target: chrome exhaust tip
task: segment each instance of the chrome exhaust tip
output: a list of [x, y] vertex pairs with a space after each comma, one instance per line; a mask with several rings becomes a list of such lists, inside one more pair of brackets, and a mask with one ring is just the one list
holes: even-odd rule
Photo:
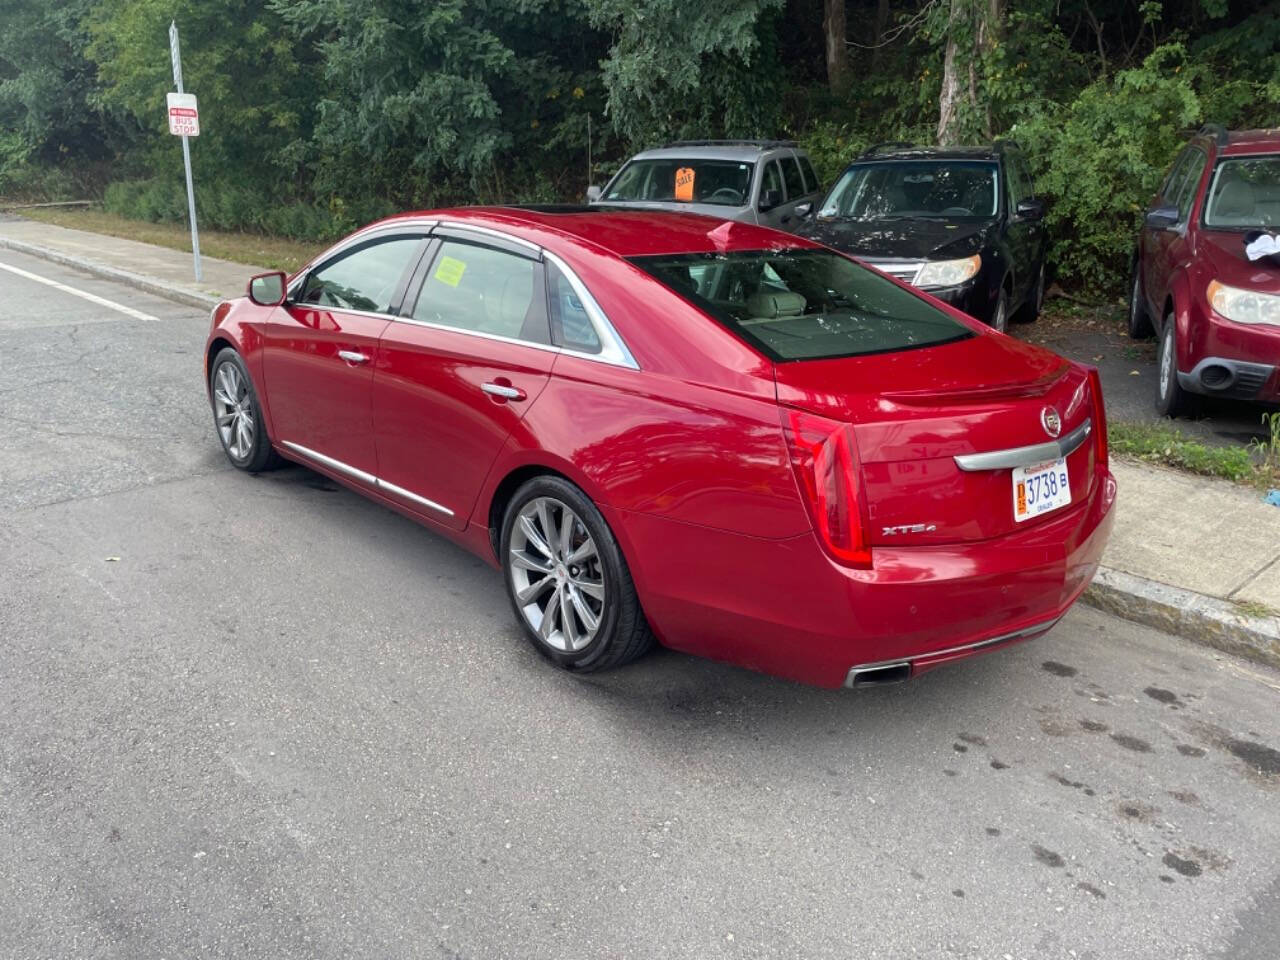
[[858, 688], [902, 683], [911, 678], [911, 665], [909, 661], [899, 661], [855, 667], [848, 672], [844, 686], [848, 688]]

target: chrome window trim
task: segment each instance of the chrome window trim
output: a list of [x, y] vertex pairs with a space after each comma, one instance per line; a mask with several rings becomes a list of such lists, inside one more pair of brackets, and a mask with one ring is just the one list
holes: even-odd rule
[[[384, 233], [410, 232], [424, 229], [423, 238], [427, 238], [431, 229], [440, 222], [435, 219], [422, 219], [408, 218], [391, 223], [374, 225], [354, 234], [318, 255], [301, 268], [286, 289], [286, 303], [291, 302], [296, 287], [302, 283], [311, 270], [312, 264], [332, 258], [352, 246], [377, 237]], [[346, 311], [350, 312], [363, 313], [365, 311]], [[316, 305], [298, 305], [303, 306], [318, 306]]]
[[434, 226], [470, 231], [524, 247], [541, 256], [545, 252], [539, 245], [523, 238], [504, 233], [494, 229], [465, 222], [444, 220], [437, 222]]
[[583, 305], [601, 344], [601, 351], [595, 354], [560, 347], [561, 352], [572, 356], [636, 370], [640, 369], [633, 356], [605, 313], [586, 286], [568, 264], [555, 254], [544, 249], [543, 256], [563, 273]]
[[960, 470], [968, 472], [984, 471], [1020, 467], [1042, 461], [1053, 460], [1070, 455], [1083, 444], [1092, 432], [1092, 420], [1087, 420], [1064, 437], [1045, 443], [973, 454], [955, 456], [954, 461]]
[[552, 344], [544, 344], [512, 337], [416, 319], [412, 317], [397, 316], [387, 318], [393, 321], [417, 326], [475, 337], [482, 339], [522, 346], [554, 353], [566, 352]]
[[351, 477], [377, 489], [385, 490], [449, 516], [455, 516], [454, 511], [444, 506], [401, 487], [333, 458], [291, 441], [281, 441], [282, 445], [299, 454], [344, 475]]

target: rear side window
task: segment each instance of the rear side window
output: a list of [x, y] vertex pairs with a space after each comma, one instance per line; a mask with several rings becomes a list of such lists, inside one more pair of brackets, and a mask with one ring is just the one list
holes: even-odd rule
[[398, 237], [368, 244], [335, 259], [308, 274], [299, 302], [317, 306], [377, 313], [390, 313], [394, 296], [406, 269], [422, 242], [422, 237]]
[[808, 157], [803, 155], [799, 155], [798, 160], [805, 179], [807, 192], [817, 192], [819, 188], [819, 181]]
[[544, 307], [537, 275], [541, 268], [538, 262], [496, 249], [446, 239], [441, 245], [427, 273], [412, 314], [414, 320], [466, 331], [545, 344], [549, 340]]
[[782, 164], [788, 199], [795, 199], [802, 196], [807, 192], [805, 188], [803, 178], [799, 167], [794, 157], [783, 157], [778, 160]]
[[554, 264], [547, 263], [547, 282], [553, 342], [568, 349], [591, 354], [598, 354], [601, 350], [600, 340], [587, 312], [577, 293], [564, 275]]
[[952, 342], [974, 336], [970, 329], [878, 273], [829, 250], [792, 248], [779, 250], [745, 251], [632, 258], [637, 266], [696, 305], [767, 356], [778, 362], [836, 358], [907, 350]]

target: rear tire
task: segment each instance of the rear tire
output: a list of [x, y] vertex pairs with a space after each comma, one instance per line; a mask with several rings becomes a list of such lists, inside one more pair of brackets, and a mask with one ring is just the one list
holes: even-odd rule
[[1153, 335], [1154, 331], [1153, 324], [1146, 305], [1145, 298], [1141, 283], [1141, 260], [1135, 260], [1130, 283], [1130, 291], [1128, 317], [1127, 325], [1130, 338], [1135, 339], [1146, 339]]
[[258, 473], [278, 465], [280, 460], [273, 450], [255, 388], [242, 358], [232, 347], [225, 347], [214, 357], [210, 377], [210, 396], [216, 431], [227, 459], [238, 469], [251, 473]]
[[592, 672], [620, 666], [639, 658], [655, 646], [655, 639], [644, 617], [627, 564], [604, 518], [586, 495], [564, 478], [540, 475], [520, 486], [505, 509], [500, 542], [504, 580], [512, 608], [526, 637], [537, 651], [566, 670]]
[[1179, 383], [1177, 373], [1177, 349], [1175, 314], [1171, 311], [1165, 319], [1159, 343], [1157, 361], [1157, 388], [1156, 409], [1163, 415], [1171, 418], [1194, 415], [1199, 406], [1199, 397], [1184, 390]]

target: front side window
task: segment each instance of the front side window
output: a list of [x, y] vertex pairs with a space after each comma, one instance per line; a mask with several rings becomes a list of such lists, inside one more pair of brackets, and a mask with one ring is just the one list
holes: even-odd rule
[[772, 192], [780, 202], [784, 196], [782, 178], [777, 161], [769, 161], [764, 168], [764, 176], [761, 191], [762, 199], [767, 194]]
[[775, 361], [823, 359], [900, 351], [942, 344], [974, 336], [967, 327], [876, 272], [829, 250], [793, 248], [778, 250], [635, 257], [633, 263], [713, 317]]
[[393, 298], [405, 271], [422, 241], [422, 237], [401, 237], [371, 243], [326, 264], [308, 274], [298, 303], [377, 313], [391, 313]]
[[537, 273], [542, 266], [536, 261], [492, 248], [451, 240], [444, 240], [428, 270], [412, 314], [414, 320], [462, 330], [545, 344], [549, 340]]
[[1280, 226], [1280, 154], [1226, 158], [1217, 164], [1207, 196], [1203, 221], [1206, 227], [1234, 229], [1265, 229]]
[[990, 219], [999, 212], [999, 178], [997, 164], [985, 161], [929, 161], [856, 163], [844, 173], [825, 199], [818, 213], [819, 218], [836, 218], [860, 220], [903, 219]]
[[630, 161], [610, 184], [602, 200], [606, 202], [646, 201], [659, 202], [675, 201], [737, 207], [745, 205], [748, 200], [754, 164], [745, 162], [688, 158], [659, 158]]

